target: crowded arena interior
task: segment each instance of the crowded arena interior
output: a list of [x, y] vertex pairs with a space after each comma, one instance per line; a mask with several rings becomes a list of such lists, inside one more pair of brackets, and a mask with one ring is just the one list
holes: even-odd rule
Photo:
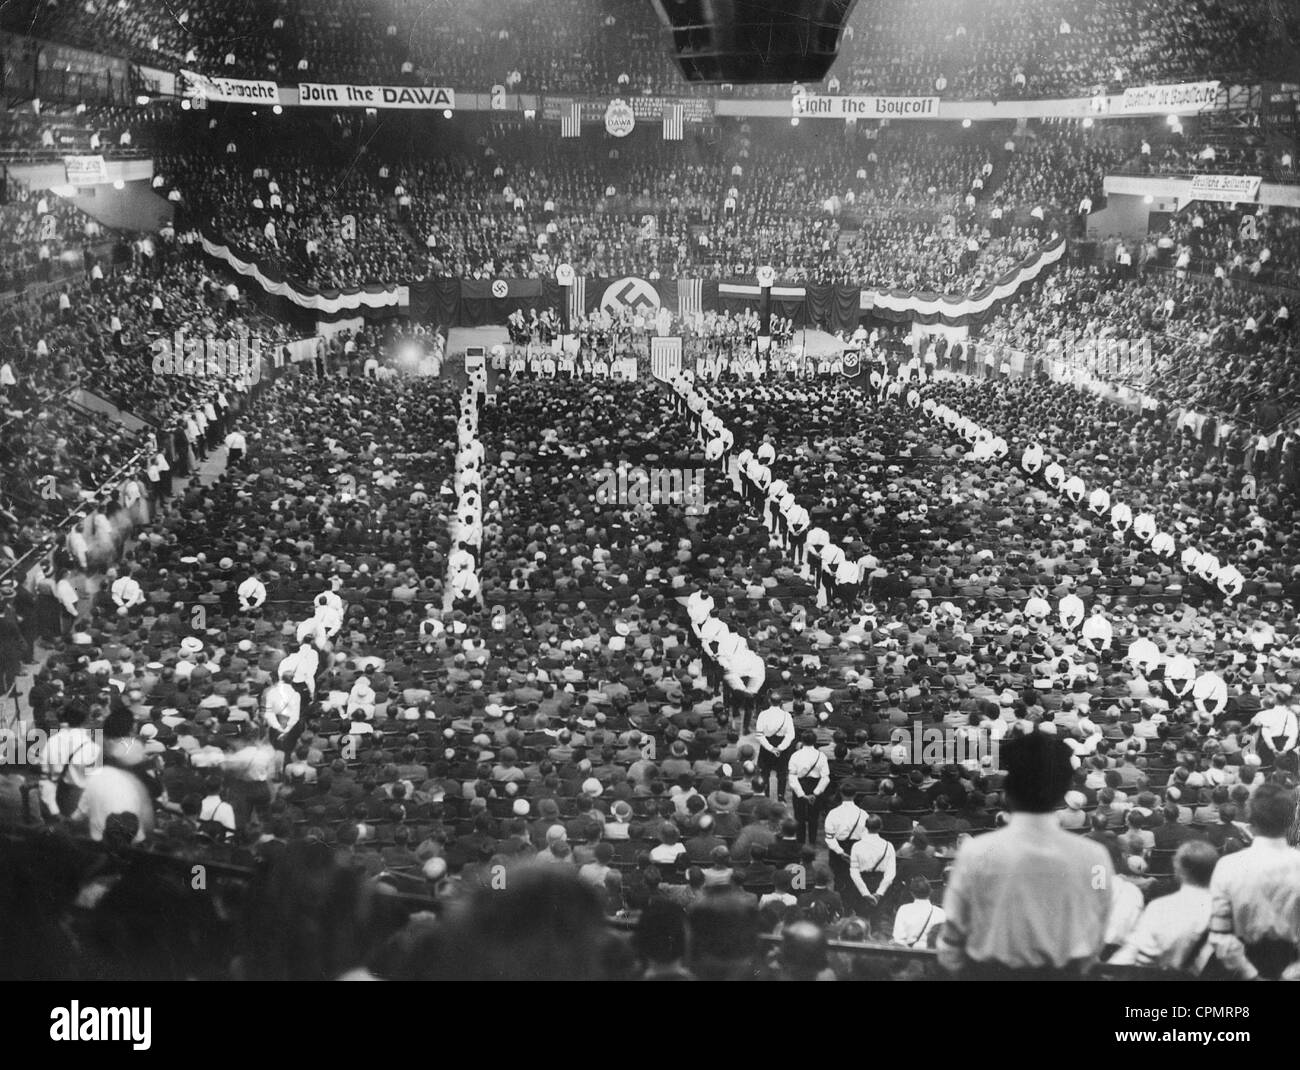
[[[9, 0], [0, 9], [5, 91], [0, 165], [0, 976], [15, 980], [1300, 980], [1300, 356], [1288, 306], [1300, 299], [1300, 14], [1288, 0], [789, 0], [749, 5], [662, 0]], [[789, 30], [768, 52], [746, 44], [774, 26]]]

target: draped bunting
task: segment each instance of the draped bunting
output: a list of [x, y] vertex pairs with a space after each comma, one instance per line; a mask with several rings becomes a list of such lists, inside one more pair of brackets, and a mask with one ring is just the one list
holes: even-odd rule
[[326, 314], [394, 308], [409, 305], [409, 292], [406, 286], [385, 287], [378, 285], [340, 289], [319, 289], [285, 276], [275, 258], [246, 259], [220, 237], [205, 232], [199, 235], [204, 252], [227, 266], [238, 274], [255, 282], [267, 293], [287, 299], [300, 308]]
[[[361, 312], [369, 315], [409, 308], [414, 320], [452, 326], [478, 326], [504, 323], [512, 311], [558, 307], [563, 295], [555, 279], [464, 279], [441, 277], [392, 286], [371, 285], [340, 289], [319, 289], [286, 276], [275, 256], [255, 257], [237, 249], [214, 232], [203, 232], [201, 239], [204, 252], [270, 293], [323, 316]], [[887, 320], [961, 326], [976, 323], [1065, 255], [1064, 238], [1032, 255], [998, 281], [968, 298], [951, 298], [929, 293], [863, 290], [846, 284], [777, 285], [772, 288], [772, 313], [790, 319], [796, 327], [822, 327], [831, 332], [854, 330], [864, 314]], [[679, 311], [678, 280], [626, 276], [619, 278], [586, 278], [582, 310], [589, 315], [605, 307], [616, 314], [624, 308]], [[737, 311], [758, 306], [761, 292], [752, 279], [699, 282], [699, 307], [704, 311]]]
[[933, 293], [892, 290], [862, 290], [861, 310], [883, 319], [898, 322], [916, 320], [924, 324], [940, 322], [953, 325], [976, 325], [1000, 304], [1015, 294], [1063, 257], [1066, 250], [1066, 240], [1062, 236], [1053, 243], [1038, 250], [992, 284], [969, 296], [952, 298]]

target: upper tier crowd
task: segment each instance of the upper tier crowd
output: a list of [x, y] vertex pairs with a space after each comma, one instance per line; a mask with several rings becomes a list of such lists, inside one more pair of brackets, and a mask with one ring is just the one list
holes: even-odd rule
[[[4, 28], [116, 53], [171, 69], [184, 64], [212, 74], [274, 80], [448, 85], [482, 92], [495, 83], [524, 93], [690, 93], [670, 58], [670, 44], [650, 5], [610, 0], [484, 0], [471, 6], [444, 4], [432, 9], [424, 0], [388, 0], [356, 9], [340, 0], [263, 0], [235, 6], [173, 5], [154, 0], [18, 0], [4, 8]], [[1272, 44], [1298, 32], [1294, 12], [1273, 19], [1268, 6], [1244, 0], [1142, 0], [1124, 5], [1082, 0], [930, 0], [921, 7], [903, 0], [857, 5], [843, 34], [841, 53], [822, 89], [834, 92], [874, 92], [968, 99], [1079, 96], [1136, 86], [1217, 78], [1236, 82], [1281, 76]], [[751, 92], [773, 93], [769, 85]]]
[[1099, 201], [1106, 165], [1123, 157], [1109, 139], [1048, 126], [1015, 138], [1002, 130], [940, 133], [893, 126], [847, 143], [811, 136], [766, 142], [761, 125], [740, 124], [718, 146], [629, 143], [601, 159], [545, 135], [486, 137], [456, 154], [394, 161], [357, 151], [349, 136], [331, 153], [301, 150], [259, 155], [250, 146], [214, 133], [209, 149], [161, 159], [156, 183], [175, 191], [191, 225], [214, 226], [247, 252], [277, 259], [294, 278], [326, 288], [395, 282], [432, 275], [549, 277], [562, 261], [586, 276], [743, 277], [769, 262], [782, 278], [967, 293], [1004, 273], [1054, 235], [1077, 229], [1081, 203]]

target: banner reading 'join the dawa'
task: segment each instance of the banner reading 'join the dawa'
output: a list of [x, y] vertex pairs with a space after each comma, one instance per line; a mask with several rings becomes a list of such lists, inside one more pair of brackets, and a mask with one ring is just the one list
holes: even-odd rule
[[299, 83], [299, 103], [304, 106], [335, 107], [360, 107], [382, 109], [455, 109], [455, 89], [443, 87]]

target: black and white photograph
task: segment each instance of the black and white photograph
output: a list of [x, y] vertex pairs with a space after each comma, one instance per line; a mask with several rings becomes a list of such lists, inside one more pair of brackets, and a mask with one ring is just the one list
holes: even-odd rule
[[382, 1027], [408, 997], [391, 982], [523, 982], [574, 1028], [577, 1008], [547, 982], [867, 982], [807, 1011], [853, 1031], [862, 998], [899, 1048], [1006, 1019], [1005, 1000], [970, 983], [1015, 982], [1014, 1006], [1050, 1005], [1093, 1052], [1244, 1054], [1292, 1033], [1276, 983], [1300, 980], [1300, 338], [1300, 3], [1295, 0], [6, 0], [0, 7], [0, 964], [32, 1043], [106, 1041], [125, 1051], [192, 1049], [183, 1020], [250, 1013], [230, 982], [277, 981], [270, 1020], [293, 1029], [296, 986], [339, 979], [390, 982], [344, 1004]]

